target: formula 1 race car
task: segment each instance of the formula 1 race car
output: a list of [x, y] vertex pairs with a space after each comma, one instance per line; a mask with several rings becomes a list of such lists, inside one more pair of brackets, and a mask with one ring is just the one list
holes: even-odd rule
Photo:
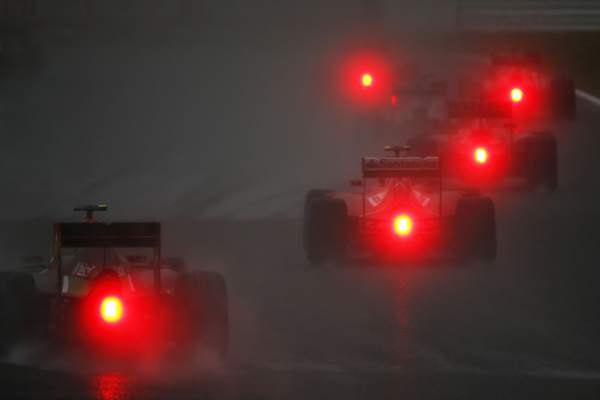
[[517, 120], [522, 121], [545, 119], [571, 121], [575, 119], [576, 111], [576, 94], [574, 82], [571, 78], [565, 76], [548, 74], [542, 67], [541, 56], [536, 52], [507, 51], [491, 54], [491, 65], [485, 77], [480, 81], [460, 90], [461, 94], [469, 96], [484, 94], [496, 101], [512, 101], [514, 105], [514, 115]]
[[440, 252], [453, 255], [460, 261], [475, 259], [490, 263], [496, 258], [496, 239], [495, 206], [490, 198], [482, 196], [477, 190], [455, 191], [443, 190], [439, 157], [400, 157], [401, 147], [389, 147], [385, 150], [396, 152], [395, 157], [376, 158], [370, 157], [362, 159], [363, 180], [350, 182], [354, 186], [362, 186], [362, 191], [353, 193], [336, 193], [332, 191], [318, 189], [309, 191], [306, 197], [304, 216], [304, 247], [310, 263], [315, 265], [327, 261], [343, 263], [349, 250], [368, 251], [384, 256], [406, 260], [431, 255]]
[[190, 354], [193, 349], [215, 352], [220, 357], [225, 355], [228, 345], [228, 308], [225, 281], [217, 272], [186, 272], [181, 258], [161, 258], [161, 224], [157, 222], [137, 223], [101, 223], [92, 218], [92, 211], [106, 211], [106, 206], [82, 206], [73, 209], [87, 212], [86, 223], [54, 223], [54, 254], [49, 265], [44, 265], [39, 258], [30, 259], [30, 265], [24, 270], [0, 273], [0, 310], [2, 317], [0, 328], [0, 351], [7, 352], [18, 342], [53, 338], [52, 342], [70, 346], [79, 345], [99, 355], [110, 357], [144, 355], [170, 356]]
[[410, 118], [435, 119], [439, 121], [446, 121], [448, 114], [448, 82], [441, 80], [437, 80], [431, 75], [421, 75], [417, 79], [406, 82], [398, 82], [393, 87], [390, 99], [397, 119], [405, 120]]
[[449, 116], [454, 125], [444, 131], [434, 135], [413, 137], [409, 142], [415, 154], [431, 154], [441, 157], [449, 176], [453, 176], [472, 183], [480, 183], [498, 181], [509, 177], [524, 178], [528, 188], [532, 189], [542, 185], [551, 191], [556, 190], [558, 184], [557, 147], [556, 138], [549, 132], [516, 132], [516, 125], [512, 119], [513, 103], [506, 101], [498, 102], [481, 99], [476, 101], [450, 102]]
[[[391, 97], [393, 125], [391, 136], [386, 139], [390, 141], [397, 141], [400, 135], [401, 140], [411, 136], [429, 136], [444, 131], [448, 122], [448, 82], [441, 80], [436, 80], [430, 75], [421, 75], [413, 80], [395, 83]], [[425, 155], [435, 155], [429, 153]]]
[[0, 72], [21, 71], [29, 73], [34, 73], [43, 69], [46, 62], [46, 56], [44, 48], [39, 44], [34, 42], [28, 30], [24, 28], [6, 28], [0, 28]]

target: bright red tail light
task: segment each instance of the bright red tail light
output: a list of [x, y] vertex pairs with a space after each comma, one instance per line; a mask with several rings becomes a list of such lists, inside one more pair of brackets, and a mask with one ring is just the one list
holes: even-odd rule
[[515, 88], [511, 90], [511, 98], [514, 102], [518, 102], [522, 100], [523, 96], [523, 92], [519, 89], [517, 88]]
[[400, 215], [402, 216], [397, 217], [394, 222], [394, 228], [397, 234], [403, 236], [407, 235], [411, 232], [412, 228], [412, 221], [409, 217], [405, 215]]
[[107, 322], [113, 323], [117, 322], [121, 319], [123, 312], [122, 302], [118, 298], [114, 297], [108, 297], [103, 300], [101, 304], [101, 308], [100, 312], [103, 319]]
[[391, 98], [391, 103], [392, 105], [396, 105], [396, 103], [397, 99], [395, 95], [392, 95]]
[[480, 163], [482, 163], [486, 162], [487, 158], [487, 153], [485, 150], [485, 149], [480, 148], [475, 151], [475, 160]]
[[362, 85], [366, 87], [368, 87], [372, 85], [373, 83], [373, 77], [369, 74], [368, 73], [362, 75]]

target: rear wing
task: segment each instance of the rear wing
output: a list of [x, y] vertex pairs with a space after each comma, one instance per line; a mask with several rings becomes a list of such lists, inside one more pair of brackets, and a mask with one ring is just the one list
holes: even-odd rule
[[449, 105], [449, 118], [454, 119], [498, 119], [502, 118], [507, 119], [512, 119], [512, 104], [508, 101], [461, 101], [459, 102], [451, 102]]
[[362, 159], [363, 179], [374, 178], [391, 178], [414, 177], [440, 177], [440, 162], [438, 157], [429, 157], [425, 158], [415, 157], [387, 157], [381, 158], [367, 157]]
[[[367, 157], [362, 159], [363, 185], [362, 200], [363, 230], [365, 233], [367, 229], [366, 204], [366, 184], [365, 180], [369, 178], [392, 178], [419, 177], [438, 178], [439, 188], [439, 214], [440, 220], [442, 215], [442, 185], [440, 161], [438, 157], [428, 157], [424, 158], [418, 157], [387, 157], [381, 158]], [[402, 150], [399, 148], [385, 148], [388, 150], [397, 152]]]
[[156, 222], [150, 222], [147, 223], [55, 223], [55, 230], [60, 236], [62, 247], [92, 247], [96, 248], [119, 247], [150, 247], [155, 248], [160, 246], [160, 223]]
[[129, 247], [140, 248], [153, 248], [156, 261], [153, 266], [154, 272], [154, 283], [156, 295], [161, 294], [160, 281], [161, 241], [161, 226], [159, 222], [136, 223], [62, 223], [54, 222], [54, 269], [56, 277], [57, 291], [57, 298], [60, 302], [63, 291], [62, 256], [62, 248], [119, 248]]

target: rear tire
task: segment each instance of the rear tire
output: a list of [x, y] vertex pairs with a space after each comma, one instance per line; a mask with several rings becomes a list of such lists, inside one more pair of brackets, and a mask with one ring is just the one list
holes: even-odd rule
[[170, 269], [180, 274], [187, 272], [187, 268], [184, 260], [180, 257], [168, 257], [166, 258], [162, 258], [161, 263], [161, 267], [165, 267]]
[[493, 201], [488, 197], [480, 197], [474, 196], [459, 199], [456, 205], [456, 251], [458, 259], [463, 262], [467, 262], [474, 259], [488, 263], [495, 261], [497, 251], [496, 244], [496, 231], [495, 208]]
[[467, 187], [461, 190], [461, 191], [466, 194], [466, 197], [480, 197], [483, 195], [482, 194], [479, 188], [473, 187]]
[[307, 194], [305, 198], [304, 207], [303, 233], [303, 248], [307, 251], [307, 235], [308, 213], [308, 207], [311, 201], [318, 198], [325, 198], [327, 194], [334, 193], [334, 191], [327, 189], [311, 189]]
[[526, 147], [525, 158], [525, 174], [526, 184], [529, 189], [534, 189], [539, 186], [544, 186], [550, 191], [556, 191], [558, 184], [557, 145], [556, 140], [552, 134], [548, 132], [541, 132], [528, 139]]
[[199, 344], [203, 347], [216, 351], [219, 358], [224, 357], [227, 351], [229, 342], [229, 326], [228, 303], [225, 280], [222, 275], [216, 272], [201, 272], [190, 272], [179, 275], [176, 281], [174, 293], [179, 300], [179, 305], [183, 308], [181, 332], [178, 338], [184, 350], [195, 347]]
[[574, 121], [576, 114], [576, 94], [574, 81], [570, 78], [563, 76], [556, 76], [551, 79], [549, 86], [550, 97], [550, 112], [553, 119], [559, 120]]
[[0, 272], [0, 354], [7, 353], [15, 344], [32, 336], [34, 332], [36, 311], [36, 294], [35, 283], [31, 274], [23, 272]]
[[348, 221], [347, 212], [347, 206], [344, 200], [334, 198], [322, 198], [312, 200], [309, 205], [307, 212], [306, 222], [306, 249], [309, 262], [313, 265], [318, 265], [325, 261], [331, 261], [342, 263], [345, 261], [347, 250]]

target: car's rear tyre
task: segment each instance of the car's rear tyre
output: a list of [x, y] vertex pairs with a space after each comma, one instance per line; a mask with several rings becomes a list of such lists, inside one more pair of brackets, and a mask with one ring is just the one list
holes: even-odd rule
[[162, 258], [161, 263], [161, 267], [165, 267], [170, 269], [180, 274], [188, 271], [184, 260], [180, 257], [165, 257], [167, 258]]
[[309, 204], [307, 212], [306, 235], [306, 249], [309, 262], [313, 265], [318, 265], [325, 261], [331, 261], [339, 263], [343, 263], [346, 257], [348, 241], [348, 227], [347, 206], [344, 200], [334, 198], [318, 198], [312, 200]]
[[496, 242], [496, 230], [495, 207], [493, 202], [489, 197], [473, 196], [460, 198], [456, 205], [456, 254], [458, 259], [462, 262], [467, 262], [473, 260], [478, 260], [489, 264], [495, 260], [497, 251]]
[[525, 174], [526, 184], [529, 189], [534, 189], [540, 186], [544, 186], [550, 191], [556, 191], [558, 183], [557, 146], [556, 140], [552, 134], [548, 132], [541, 132], [535, 134], [527, 140], [525, 156]]
[[175, 282], [174, 294], [179, 301], [179, 305], [182, 309], [179, 336], [179, 344], [185, 350], [199, 346], [213, 350], [220, 358], [224, 357], [227, 351], [229, 342], [229, 326], [228, 303], [225, 280], [222, 275], [216, 272], [203, 272], [191, 272], [180, 274]]
[[576, 114], [576, 93], [574, 81], [570, 78], [558, 75], [552, 78], [549, 84], [550, 113], [553, 118], [559, 120], [574, 121]]
[[307, 194], [305, 198], [304, 207], [303, 232], [303, 248], [307, 251], [307, 235], [308, 213], [308, 207], [311, 201], [318, 198], [325, 198], [329, 194], [335, 192], [328, 189], [311, 189]]
[[461, 192], [465, 193], [466, 197], [478, 197], [482, 196], [482, 194], [479, 188], [473, 187], [466, 187], [461, 190]]
[[23, 272], [0, 272], [0, 354], [5, 353], [12, 347], [20, 341], [24, 340], [34, 333], [36, 310], [36, 294], [35, 283], [31, 274]]

